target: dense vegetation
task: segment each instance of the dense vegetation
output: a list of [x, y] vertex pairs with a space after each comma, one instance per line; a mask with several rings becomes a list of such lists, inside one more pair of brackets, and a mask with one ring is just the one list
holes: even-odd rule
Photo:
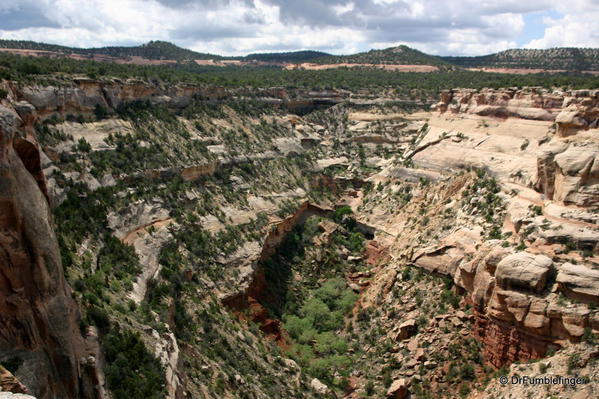
[[442, 67], [450, 67], [453, 66], [438, 57], [429, 55], [404, 45], [380, 50], [372, 50], [351, 55], [324, 57], [317, 60], [316, 62], [324, 64], [333, 63], [355, 63], [378, 64], [401, 64], [430, 65]]
[[527, 68], [574, 71], [599, 71], [599, 49], [591, 48], [514, 49], [482, 56], [445, 56], [441, 57], [427, 54], [404, 45], [383, 49], [377, 49], [349, 55], [333, 55], [318, 51], [309, 50], [272, 53], [255, 53], [245, 56], [225, 57], [214, 54], [202, 53], [179, 47], [166, 41], [153, 41], [137, 46], [114, 46], [98, 48], [78, 48], [21, 40], [0, 40], [0, 48], [6, 48], [26, 50], [42, 50], [67, 55], [74, 54], [91, 57], [99, 55], [120, 58], [126, 58], [134, 56], [154, 60], [173, 60], [183, 64], [196, 65], [188, 62], [197, 59], [223, 59], [245, 61], [257, 61], [273, 63], [293, 63], [312, 62], [324, 64], [356, 63], [361, 64], [388, 64], [433, 65], [444, 69], [493, 67], [498, 68]]
[[292, 349], [292, 354], [307, 371], [311, 375], [344, 389], [345, 385], [345, 380], [335, 380], [336, 373], [347, 378], [352, 359], [348, 354], [348, 343], [346, 339], [338, 334], [338, 330], [342, 329], [344, 325], [344, 317], [350, 313], [358, 296], [349, 288], [342, 278], [334, 278], [328, 280], [319, 288], [311, 292], [310, 296], [296, 312], [284, 315], [285, 327], [294, 342]]
[[587, 48], [555, 48], [546, 50], [534, 49], [512, 49], [489, 55], [472, 57], [441, 57], [444, 61], [463, 67], [474, 67], [479, 68], [484, 67], [507, 68], [530, 68], [556, 70], [596, 71], [599, 70], [599, 49]]
[[247, 55], [244, 59], [251, 60], [255, 60], [265, 62], [278, 62], [293, 63], [312, 62], [317, 59], [331, 56], [330, 54], [318, 51], [306, 50], [302, 51], [287, 52], [275, 53], [255, 53]]
[[354, 90], [369, 88], [394, 88], [399, 94], [412, 95], [416, 92], [435, 96], [439, 90], [459, 87], [480, 88], [485, 87], [498, 88], [502, 87], [535, 86], [551, 87], [558, 86], [569, 86], [573, 88], [599, 88], [599, 77], [583, 76], [564, 74], [543, 74], [517, 75], [464, 71], [450, 71], [427, 73], [400, 73], [375, 69], [364, 69], [359, 72], [349, 68], [342, 68], [319, 71], [307, 70], [285, 70], [277, 68], [239, 67], [209, 67], [192, 64], [181, 64], [166, 66], [146, 66], [106, 63], [59, 58], [35, 58], [4, 54], [0, 56], [0, 78], [22, 81], [59, 85], [71, 84], [71, 80], [60, 76], [63, 74], [74, 74], [83, 75], [93, 78], [138, 78], [150, 81], [159, 81], [173, 83], [207, 84], [228, 87], [253, 87], [258, 88], [271, 87], [304, 88], [314, 89], [333, 88]]
[[164, 384], [164, 374], [160, 362], [149, 352], [140, 338], [139, 334], [128, 331], [122, 332], [115, 330], [103, 338], [103, 347], [108, 365], [105, 372], [108, 385], [115, 399], [158, 399], [163, 398], [165, 393]]
[[[261, 301], [268, 308], [271, 315], [284, 321], [284, 326], [289, 335], [291, 342], [289, 353], [310, 376], [318, 378], [330, 386], [344, 389], [351, 369], [352, 357], [348, 350], [347, 338], [339, 333], [344, 329], [346, 317], [350, 315], [358, 296], [348, 286], [344, 278], [348, 272], [355, 270], [357, 264], [350, 264], [339, 254], [348, 253], [358, 255], [362, 252], [364, 237], [354, 229], [356, 225], [349, 207], [341, 207], [329, 219], [313, 216], [297, 226], [282, 242], [273, 256], [263, 263], [268, 289]], [[334, 233], [322, 235], [321, 223], [327, 223], [336, 225]], [[314, 246], [315, 240], [328, 240], [321, 246]]]
[[135, 56], [156, 60], [164, 59], [181, 61], [197, 59], [218, 59], [222, 57], [216, 55], [201, 53], [179, 47], [171, 43], [163, 41], [151, 41], [143, 45], [130, 47], [116, 46], [97, 48], [76, 48], [30, 41], [14, 40], [0, 40], [0, 48], [7, 48], [27, 50], [39, 50], [55, 52], [66, 54], [77, 54], [87, 56], [101, 55], [119, 58], [125, 58]]

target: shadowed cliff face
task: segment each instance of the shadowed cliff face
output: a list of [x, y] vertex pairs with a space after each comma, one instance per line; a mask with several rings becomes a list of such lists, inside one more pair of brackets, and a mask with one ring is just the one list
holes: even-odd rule
[[[26, 167], [40, 157], [35, 145], [23, 139], [14, 137], [14, 127], [19, 118], [4, 107], [0, 116], [0, 360], [19, 359], [20, 366], [16, 374], [34, 395], [40, 398], [95, 398], [90, 376], [95, 373], [93, 363], [89, 366], [81, 363], [80, 359], [86, 362], [83, 341], [78, 329], [78, 311], [64, 278], [58, 245], [51, 223], [51, 216], [46, 197], [35, 178]], [[28, 155], [24, 160], [18, 155]]]

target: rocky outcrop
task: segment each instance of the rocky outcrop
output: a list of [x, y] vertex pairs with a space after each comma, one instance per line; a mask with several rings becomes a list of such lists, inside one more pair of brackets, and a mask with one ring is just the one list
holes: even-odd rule
[[591, 206], [599, 204], [599, 152], [596, 141], [589, 140], [584, 142], [574, 142], [552, 141], [538, 156], [538, 179], [534, 187], [551, 199], [566, 204], [571, 204], [581, 206]]
[[599, 128], [599, 91], [595, 90], [579, 90], [567, 93], [562, 104], [562, 110], [556, 117], [555, 121], [558, 127], [557, 131], [557, 135], [561, 137], [566, 137], [577, 133], [578, 131], [588, 129], [595, 129]]
[[124, 81], [119, 80], [101, 81], [90, 79], [74, 79], [72, 85], [56, 87], [52, 86], [26, 86], [17, 90], [16, 96], [32, 105], [42, 118], [57, 113], [64, 116], [70, 114], [91, 114], [97, 106], [115, 109], [123, 102], [148, 100], [155, 104], [163, 104], [172, 109], [179, 110], [189, 105], [194, 97], [203, 98], [207, 100], [217, 100], [225, 98], [228, 94], [223, 88], [182, 85], [164, 87], [158, 84], [153, 85], [140, 81], [132, 79]]
[[560, 267], [556, 280], [561, 291], [571, 298], [589, 303], [595, 303], [599, 302], [599, 270], [593, 269], [584, 265], [576, 265], [569, 263], [565, 263]]
[[93, 398], [98, 397], [97, 389], [94, 385], [97, 380], [94, 362], [87, 362], [83, 339], [79, 333], [78, 309], [64, 278], [58, 244], [51, 223], [52, 218], [47, 199], [41, 185], [36, 179], [36, 162], [39, 158], [35, 144], [15, 135], [19, 120], [15, 113], [3, 107], [0, 111], [0, 246], [0, 344], [0, 362], [8, 358], [19, 359], [21, 364], [16, 373], [24, 385], [39, 398]]
[[274, 252], [278, 246], [289, 232], [297, 225], [302, 223], [311, 216], [315, 215], [324, 216], [332, 212], [332, 209], [324, 208], [306, 201], [301, 205], [295, 213], [274, 226], [266, 237], [260, 256], [260, 260], [263, 261], [269, 258]]
[[[73, 79], [70, 85], [58, 86], [31, 86], [13, 87], [11, 95], [25, 106], [34, 108], [42, 120], [56, 113], [64, 117], [68, 115], [92, 115], [97, 107], [116, 110], [121, 104], [133, 101], [147, 101], [156, 105], [163, 105], [174, 111], [180, 111], [187, 107], [195, 99], [210, 102], [224, 102], [246, 96], [255, 97], [256, 92], [244, 88], [234, 89], [227, 89], [217, 86], [194, 85], [184, 84], [170, 85], [160, 82], [147, 82], [135, 79], [126, 79], [99, 80], [84, 78]], [[350, 95], [347, 91], [337, 90], [322, 93], [298, 90], [291, 94], [286, 89], [264, 89], [258, 97], [259, 100], [274, 107], [283, 107], [293, 113], [304, 114], [317, 109], [328, 108], [341, 102]]]
[[574, 134], [579, 130], [598, 127], [599, 113], [599, 90], [575, 90], [571, 91], [549, 90], [541, 88], [528, 88], [520, 89], [510, 88], [497, 90], [491, 89], [466, 89], [446, 90], [442, 92], [440, 102], [434, 105], [432, 109], [439, 112], [464, 113], [500, 118], [515, 117], [525, 119], [555, 121], [558, 127], [557, 132], [559, 136], [564, 137]]
[[[523, 252], [516, 252], [487, 243], [483, 245], [479, 250], [465, 257], [458, 267], [454, 279], [457, 285], [465, 290], [467, 302], [474, 306], [475, 314], [475, 334], [485, 345], [485, 358], [492, 364], [498, 367], [517, 361], [523, 361], [542, 357], [548, 349], [558, 347], [562, 341], [578, 341], [587, 327], [591, 326], [594, 313], [580, 305], [570, 305], [560, 304], [556, 290], [569, 297], [589, 302], [597, 301], [597, 281], [596, 271], [580, 266], [567, 264], [557, 265], [547, 256]], [[557, 286], [554, 280], [557, 272]], [[469, 256], [473, 257], [470, 261], [466, 260]]]
[[302, 223], [311, 216], [315, 215], [324, 216], [333, 210], [318, 206], [306, 201], [290, 216], [272, 225], [264, 240], [260, 252], [245, 258], [245, 263], [250, 270], [248, 279], [242, 285], [242, 290], [229, 295], [225, 295], [222, 299], [223, 304], [229, 308], [239, 313], [240, 317], [244, 317], [243, 312], [249, 309], [249, 318], [260, 325], [260, 329], [267, 335], [282, 346], [287, 345], [286, 333], [282, 330], [281, 321], [268, 317], [268, 313], [262, 303], [271, 302], [273, 298], [268, 298], [268, 287], [264, 270], [261, 264], [272, 256], [287, 234], [291, 232], [295, 226]]
[[[531, 187], [545, 195], [545, 199], [552, 200], [562, 204], [585, 207], [594, 206], [599, 203], [599, 167], [597, 162], [599, 142], [599, 90], [568, 91], [527, 88], [523, 89], [477, 90], [464, 89], [443, 92], [440, 102], [433, 108], [440, 112], [429, 120], [429, 132], [419, 146], [430, 146], [413, 158], [418, 164], [428, 168], [444, 169], [471, 166], [488, 169], [497, 177]], [[462, 140], [457, 143], [440, 140], [445, 133], [457, 130], [462, 133]], [[513, 140], [504, 140], [504, 136], [511, 136]]]

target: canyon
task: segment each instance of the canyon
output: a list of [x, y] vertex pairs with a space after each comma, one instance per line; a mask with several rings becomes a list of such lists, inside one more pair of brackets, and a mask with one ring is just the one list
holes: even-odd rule
[[[2, 389], [43, 398], [86, 398], [125, 397], [119, 374], [128, 371], [115, 353], [121, 342], [135, 342], [136, 355], [163, 372], [163, 385], [151, 387], [153, 397], [181, 398], [368, 397], [450, 397], [489, 398], [526, 388], [497, 385], [496, 370], [512, 375], [522, 367], [539, 376], [557, 371], [591, 378], [575, 395], [597, 396], [599, 371], [595, 338], [599, 331], [599, 106], [599, 91], [553, 88], [457, 89], [441, 91], [439, 99], [414, 106], [413, 99], [377, 93], [362, 96], [347, 90], [260, 89], [154, 83], [138, 80], [73, 78], [61, 86], [1, 81], [0, 87], [8, 93], [0, 105], [1, 166], [0, 195], [0, 365]], [[288, 328], [295, 310], [333, 278], [356, 297], [334, 334], [348, 341], [350, 365], [330, 366], [334, 373], [318, 376], [292, 348], [307, 350], [316, 338], [301, 343]], [[567, 387], [556, 386], [526, 393], [536, 398], [573, 393]]]

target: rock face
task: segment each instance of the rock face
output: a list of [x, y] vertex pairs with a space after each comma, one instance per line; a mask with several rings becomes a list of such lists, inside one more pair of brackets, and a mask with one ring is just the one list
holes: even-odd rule
[[[148, 101], [154, 104], [166, 106], [170, 109], [179, 111], [188, 106], [195, 98], [212, 101], [224, 101], [236, 95], [241, 96], [252, 94], [245, 89], [233, 90], [212, 86], [208, 87], [182, 84], [167, 86], [160, 84], [151, 84], [133, 79], [104, 81], [80, 78], [73, 80], [72, 85], [58, 87], [50, 86], [27, 86], [17, 89], [14, 97], [35, 108], [39, 116], [43, 119], [55, 114], [65, 116], [69, 114], [78, 115], [91, 115], [98, 106], [107, 109], [117, 109], [120, 104], [133, 101]], [[288, 109], [300, 114], [306, 113], [318, 108], [326, 108], [338, 103], [348, 96], [347, 92], [335, 90], [323, 97], [323, 93], [313, 92], [302, 90], [298, 99], [289, 95], [286, 90], [274, 90], [264, 89], [264, 101], [274, 107], [279, 107], [284, 104]]]
[[556, 265], [548, 256], [522, 252], [509, 253], [512, 251], [502, 248], [495, 248], [490, 244], [484, 244], [477, 252], [470, 255], [474, 258], [468, 262], [466, 256], [453, 277], [456, 284], [464, 289], [467, 301], [473, 305], [475, 314], [474, 333], [484, 345], [485, 360], [498, 367], [518, 361], [525, 361], [542, 357], [549, 348], [557, 348], [563, 340], [578, 341], [582, 335], [586, 326], [590, 326], [592, 315], [584, 306], [564, 306], [559, 304], [553, 281], [557, 272], [557, 289], [568, 297], [588, 302], [597, 301], [597, 272], [586, 267], [568, 264]]
[[569, 93], [564, 99], [561, 112], [556, 117], [555, 121], [558, 127], [557, 132], [558, 136], [565, 137], [575, 134], [580, 130], [589, 129], [595, 129], [599, 127], [599, 91], [578, 90]]
[[[552, 133], [551, 129], [544, 131], [545, 139], [524, 131], [513, 136], [527, 137], [527, 141], [523, 141], [520, 150], [525, 152], [519, 156], [535, 155], [528, 146], [530, 139], [536, 139], [540, 144], [536, 155], [537, 163], [536, 176], [531, 174], [535, 188], [546, 195], [547, 199], [554, 200], [561, 203], [582, 206], [592, 206], [599, 203], [599, 165], [596, 160], [598, 156], [599, 108], [599, 90], [558, 91], [535, 88], [518, 89], [483, 90], [463, 89], [443, 91], [440, 102], [432, 107], [442, 114], [463, 116], [490, 117], [490, 120], [483, 119], [479, 122], [484, 125], [506, 123], [510, 120], [519, 120], [521, 124], [531, 123], [554, 122], [556, 127], [554, 139], [543, 145]], [[510, 151], [501, 151], [492, 158], [503, 157], [499, 163], [470, 161], [475, 167], [486, 166], [492, 168], [498, 174], [509, 172], [512, 177], [517, 174], [526, 176], [526, 169], [531, 169], [521, 162], [517, 162], [517, 147]], [[449, 166], [456, 162], [451, 156], [445, 155], [444, 164]], [[478, 142], [483, 150], [491, 139]], [[496, 153], [499, 145], [491, 143], [490, 149]], [[476, 154], [466, 153], [467, 157], [476, 160]], [[503, 134], [510, 126], [504, 125]], [[457, 128], [467, 128], [463, 124]], [[444, 126], [448, 130], [452, 126]]]
[[582, 206], [591, 206], [599, 203], [599, 160], [599, 151], [593, 142], [554, 142], [538, 156], [538, 179], [537, 188], [550, 199], [566, 204], [572, 204]]
[[557, 276], [557, 281], [562, 291], [566, 292], [575, 299], [586, 302], [593, 303], [599, 302], [599, 270], [593, 269], [583, 265], [575, 265], [570, 263], [566, 263], [561, 266]]
[[243, 260], [251, 270], [248, 280], [241, 284], [245, 286], [242, 292], [237, 292], [232, 295], [226, 295], [222, 300], [224, 305], [237, 312], [249, 311], [248, 314], [251, 320], [259, 324], [262, 331], [281, 346], [288, 345], [286, 334], [282, 329], [280, 321], [269, 317], [267, 309], [260, 302], [269, 302], [273, 298], [267, 298], [267, 285], [264, 270], [258, 263], [270, 258], [287, 235], [296, 226], [315, 214], [321, 216], [333, 211], [306, 201], [291, 215], [272, 226], [270, 231], [265, 238], [261, 250], [250, 257]]
[[[94, 386], [95, 366], [80, 364], [80, 359], [86, 356], [83, 349], [84, 343], [78, 328], [78, 309], [64, 278], [58, 245], [51, 223], [52, 218], [43, 187], [36, 179], [35, 161], [36, 157], [35, 144], [14, 135], [20, 119], [3, 106], [0, 112], [0, 234], [0, 325], [0, 361], [9, 358], [17, 358], [23, 361], [17, 372], [22, 383], [39, 398], [93, 398], [97, 397]], [[27, 159], [20, 158], [25, 152]]]
[[599, 90], [551, 91], [540, 88], [525, 88], [523, 89], [503, 89], [499, 90], [489, 89], [478, 90], [470, 89], [447, 90], [442, 92], [440, 102], [435, 105], [433, 109], [440, 112], [465, 113], [498, 118], [516, 117], [524, 119], [555, 121], [558, 127], [557, 131], [558, 136], [565, 137], [575, 133], [580, 129], [598, 128], [599, 110]]

